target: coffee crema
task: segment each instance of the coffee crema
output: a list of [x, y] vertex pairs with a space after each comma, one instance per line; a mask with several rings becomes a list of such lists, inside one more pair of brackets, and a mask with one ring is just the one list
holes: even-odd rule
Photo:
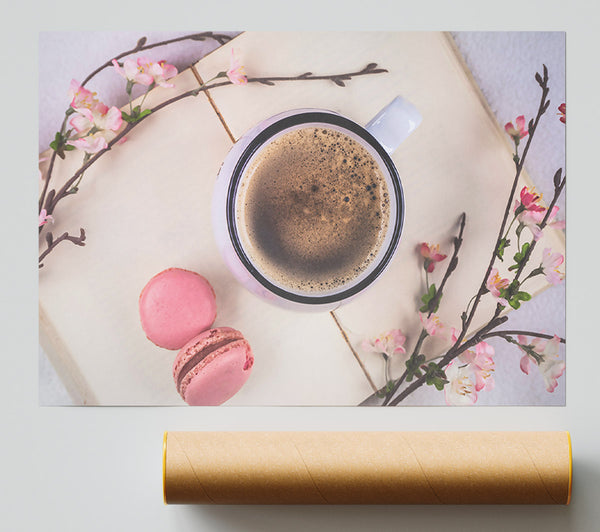
[[310, 126], [288, 131], [266, 144], [252, 160], [242, 176], [236, 199], [236, 222], [241, 242], [248, 257], [262, 274], [272, 282], [287, 290], [314, 293], [334, 290], [356, 278], [372, 263], [381, 247], [389, 224], [390, 210], [389, 195], [385, 179], [377, 163], [364, 146], [344, 133], [331, 128]]

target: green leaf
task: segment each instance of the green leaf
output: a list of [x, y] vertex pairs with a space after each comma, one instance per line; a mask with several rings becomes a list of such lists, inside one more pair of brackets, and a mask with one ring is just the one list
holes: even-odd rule
[[510, 240], [505, 238], [502, 238], [500, 242], [496, 251], [496, 254], [498, 258], [502, 261], [503, 261], [503, 257], [505, 248], [510, 246]]
[[531, 300], [531, 296], [529, 293], [521, 291], [519, 291], [516, 295], [517, 298], [522, 301], [527, 301]]
[[150, 109], [146, 109], [139, 114], [138, 119], [139, 120], [152, 113], [152, 110]]
[[439, 391], [443, 390], [444, 386], [449, 382], [443, 369], [440, 368], [436, 362], [430, 362], [427, 367], [425, 375], [427, 385], [431, 385], [435, 386]]
[[518, 299], [519, 298], [514, 297], [509, 300], [509, 304], [512, 308], [516, 310], [516, 309], [520, 308], [520, 303]]
[[408, 383], [415, 377], [413, 376], [421, 377], [422, 373], [420, 367], [425, 361], [425, 355], [421, 354], [420, 355], [412, 356], [406, 361], [407, 375], [406, 379]]
[[137, 119], [133, 116], [126, 113], [127, 112], [122, 112], [122, 118], [125, 122], [130, 123], [135, 123]]
[[440, 302], [438, 298], [434, 307], [432, 305], [433, 300], [436, 298], [437, 292], [435, 284], [431, 284], [428, 290], [428, 292], [421, 297], [421, 300], [424, 304], [418, 309], [422, 312], [426, 312], [430, 311], [435, 313], [439, 307]]
[[55, 151], [57, 151], [58, 147], [58, 143], [55, 140], [50, 143], [50, 148], [54, 150]]
[[70, 151], [75, 150], [75, 146], [74, 146], [70, 144], [66, 144], [64, 147], [65, 152], [66, 151]]
[[[519, 267], [524, 260], [528, 251], [530, 247], [530, 243], [526, 242], [522, 246], [521, 250], [516, 253], [515, 254], [513, 258], [515, 262], [517, 267]], [[513, 269], [517, 269], [512, 266], [508, 269], [510, 270]]]

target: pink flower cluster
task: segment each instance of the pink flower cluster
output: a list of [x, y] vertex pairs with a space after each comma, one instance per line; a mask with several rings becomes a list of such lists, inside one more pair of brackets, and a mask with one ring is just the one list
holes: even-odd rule
[[366, 340], [362, 342], [362, 349], [367, 352], [382, 353], [390, 357], [395, 354], [405, 354], [406, 352], [404, 345], [406, 337], [400, 329], [394, 329], [384, 333], [372, 340]]
[[467, 405], [476, 403], [479, 391], [491, 391], [495, 385], [493, 374], [495, 370], [495, 364], [493, 358], [495, 354], [494, 348], [485, 342], [480, 342], [475, 346], [475, 350], [467, 350], [448, 365], [445, 371], [449, 383], [444, 387], [445, 398], [447, 405]]
[[538, 364], [536, 360], [521, 347], [525, 354], [521, 357], [520, 368], [525, 374], [529, 375], [531, 360], [536, 364], [544, 380], [547, 392], [553, 392], [558, 384], [557, 379], [564, 373], [565, 367], [565, 362], [559, 359], [558, 353], [560, 342], [560, 338], [555, 335], [552, 339], [548, 340], [540, 338], [534, 338], [529, 342], [525, 336], [519, 335], [517, 338], [520, 346], [528, 346], [542, 357], [542, 361]]
[[167, 63], [163, 60], [156, 62], [144, 57], [140, 57], [136, 59], [126, 59], [121, 67], [115, 58], [111, 61], [117, 73], [132, 83], [147, 86], [156, 85], [167, 88], [175, 87], [172, 83], [167, 83], [167, 81], [177, 75], [178, 71], [176, 67]]
[[[513, 211], [515, 212], [518, 221], [529, 229], [532, 233], [536, 241], [542, 237], [543, 233], [539, 225], [543, 220], [547, 212], [547, 208], [539, 204], [542, 196], [537, 194], [534, 189], [530, 189], [525, 185], [520, 194], [520, 200], [515, 200]], [[554, 206], [551, 211], [546, 224], [547, 227], [553, 227], [557, 229], [565, 229], [565, 221], [554, 220], [559, 210], [559, 206]]]
[[68, 124], [81, 136], [74, 140], [70, 140], [68, 143], [89, 154], [93, 154], [107, 148], [106, 131], [117, 131], [121, 126], [122, 122], [121, 111], [115, 106], [110, 108], [96, 98], [96, 94], [81, 86], [76, 80], [72, 80], [69, 90], [69, 96], [71, 100], [70, 106], [75, 112]]

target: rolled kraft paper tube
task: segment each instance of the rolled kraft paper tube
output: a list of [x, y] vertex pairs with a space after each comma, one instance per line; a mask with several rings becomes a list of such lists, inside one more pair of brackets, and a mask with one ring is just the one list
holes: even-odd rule
[[167, 432], [164, 437], [163, 480], [165, 503], [226, 504], [569, 504], [571, 489], [571, 456], [570, 437], [567, 432]]

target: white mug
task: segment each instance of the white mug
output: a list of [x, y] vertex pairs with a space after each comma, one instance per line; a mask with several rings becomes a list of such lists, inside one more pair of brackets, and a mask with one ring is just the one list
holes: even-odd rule
[[[217, 178], [212, 205], [212, 219], [214, 235], [219, 249], [229, 269], [241, 284], [255, 294], [273, 303], [287, 308], [306, 310], [333, 310], [363, 291], [384, 271], [395, 253], [402, 229], [404, 214], [404, 198], [400, 178], [390, 155], [420, 124], [422, 118], [413, 104], [398, 96], [364, 127], [333, 111], [318, 109], [298, 109], [284, 112], [264, 120], [242, 136], [234, 145], [224, 160]], [[239, 184], [246, 169], [261, 149], [276, 137], [294, 129], [308, 127], [325, 127], [339, 131], [361, 144], [370, 154], [377, 163], [385, 179], [390, 198], [390, 217], [387, 231], [376, 257], [362, 273], [341, 286], [322, 292], [303, 292], [285, 287], [261, 271], [242, 244], [236, 225], [236, 199]]]

